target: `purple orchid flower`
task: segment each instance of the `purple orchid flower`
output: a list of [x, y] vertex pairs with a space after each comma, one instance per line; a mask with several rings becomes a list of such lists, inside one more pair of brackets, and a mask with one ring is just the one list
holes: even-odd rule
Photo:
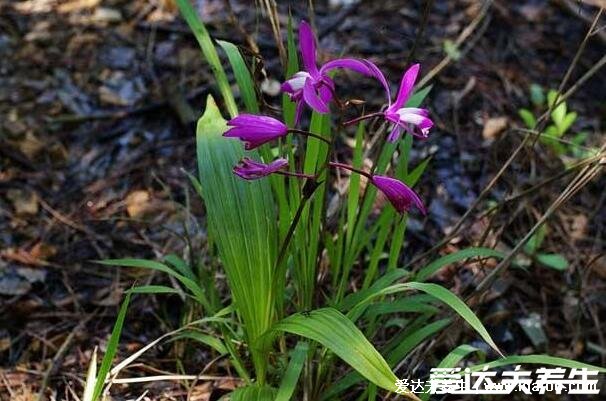
[[376, 69], [374, 74], [381, 82], [385, 88], [388, 95], [388, 107], [382, 114], [386, 120], [394, 124], [393, 130], [388, 137], [388, 141], [393, 142], [397, 141], [400, 137], [403, 131], [424, 139], [428, 138], [429, 130], [433, 127], [433, 123], [429, 116], [428, 110], [422, 108], [404, 107], [412, 92], [420, 68], [420, 64], [414, 64], [404, 73], [395, 102], [391, 103], [391, 96], [388, 85], [380, 70]]
[[299, 44], [304, 70], [296, 73], [289, 79], [282, 84], [282, 91], [288, 94], [292, 101], [296, 102], [296, 114], [295, 123], [298, 123], [303, 108], [303, 104], [307, 104], [313, 109], [320, 113], [329, 113], [328, 103], [332, 100], [335, 87], [333, 80], [328, 75], [329, 71], [340, 68], [349, 69], [370, 77], [376, 77], [375, 73], [379, 69], [369, 61], [346, 58], [333, 60], [326, 63], [318, 69], [316, 57], [316, 39], [311, 28], [307, 22], [302, 21], [299, 27]]
[[249, 180], [258, 179], [279, 171], [288, 166], [288, 160], [281, 158], [277, 159], [268, 164], [255, 161], [245, 156], [233, 169], [234, 174], [244, 179]]
[[288, 134], [288, 127], [282, 122], [272, 117], [247, 114], [242, 114], [228, 121], [227, 125], [232, 127], [223, 134], [224, 137], [235, 137], [245, 142], [245, 149], [249, 150], [256, 148], [265, 143]]
[[378, 175], [374, 175], [371, 179], [372, 184], [376, 186], [387, 198], [394, 207], [399, 213], [407, 213], [413, 205], [423, 214], [426, 215], [426, 209], [418, 195], [409, 187], [399, 180], [389, 177]]

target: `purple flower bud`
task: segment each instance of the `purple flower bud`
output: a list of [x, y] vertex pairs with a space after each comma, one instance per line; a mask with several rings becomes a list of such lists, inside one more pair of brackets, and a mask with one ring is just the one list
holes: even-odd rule
[[252, 180], [261, 178], [276, 172], [284, 168], [288, 165], [288, 160], [281, 158], [275, 160], [269, 164], [258, 162], [246, 157], [244, 157], [233, 169], [234, 174], [246, 180]]
[[384, 176], [376, 175], [371, 178], [372, 184], [376, 186], [387, 198], [394, 207], [399, 213], [407, 213], [411, 207], [415, 206], [422, 214], [426, 215], [426, 210], [419, 196], [410, 188], [402, 182], [396, 179]]
[[242, 114], [228, 121], [227, 125], [232, 127], [223, 134], [224, 137], [234, 137], [238, 138], [245, 143], [245, 149], [249, 150], [280, 137], [287, 135], [288, 131], [288, 127], [282, 122], [272, 117], [247, 114]]

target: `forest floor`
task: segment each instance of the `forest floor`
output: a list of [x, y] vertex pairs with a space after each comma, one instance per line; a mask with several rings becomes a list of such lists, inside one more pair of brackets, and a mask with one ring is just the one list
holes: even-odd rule
[[[125, 290], [135, 283], [163, 283], [167, 278], [147, 272], [100, 267], [91, 261], [114, 257], [159, 257], [168, 253], [182, 254], [188, 243], [201, 253], [206, 245], [204, 210], [183, 171], [195, 172], [194, 121], [201, 112], [207, 95], [215, 91], [211, 74], [194, 39], [171, 0], [0, 0], [0, 307], [0, 400], [37, 400], [39, 393], [58, 400], [74, 398], [72, 392], [80, 393], [93, 348], [105, 346]], [[567, 99], [568, 110], [579, 114], [565, 141], [586, 132], [586, 140], [559, 155], [548, 145], [525, 146], [455, 233], [457, 223], [503, 166], [527, 134], [517, 110], [532, 107], [531, 85], [558, 89], [599, 8], [565, 0], [494, 1], [486, 10], [475, 0], [434, 0], [423, 32], [419, 32], [425, 1], [316, 1], [312, 22], [318, 30], [324, 60], [346, 54], [370, 59], [395, 78], [413, 61], [422, 62], [422, 75], [435, 73], [426, 103], [437, 125], [429, 139], [415, 147], [413, 164], [431, 155], [429, 169], [417, 187], [429, 206], [427, 219], [412, 215], [402, 264], [413, 261], [448, 235], [453, 238], [421, 259], [426, 261], [475, 243], [511, 250], [581, 170], [568, 167], [582, 159], [583, 151], [602, 146], [606, 139], [606, 74], [600, 70]], [[606, 366], [606, 195], [604, 178], [598, 175], [558, 208], [551, 217], [539, 252], [557, 254], [568, 261], [568, 267], [560, 270], [541, 265], [530, 250], [517, 261], [526, 268], [511, 268], [500, 277], [483, 298], [468, 299], [506, 353], [546, 353]], [[200, 14], [214, 38], [231, 40], [250, 53], [250, 37], [256, 41], [264, 67], [254, 72], [267, 103], [278, 106], [281, 98], [271, 89], [282, 79], [279, 55], [267, 16], [251, 0], [233, 2], [231, 11], [224, 0], [198, 1]], [[135, 296], [129, 311], [118, 358], [123, 358], [182, 323], [179, 297]], [[204, 351], [165, 344], [150, 351], [128, 372], [132, 376], [162, 372], [198, 372], [207, 361]], [[602, 17], [573, 69], [565, 91], [606, 55], [606, 18]], [[442, 272], [434, 279], [464, 296], [495, 265], [463, 264]], [[185, 399], [188, 389], [178, 382], [159, 382], [151, 384], [114, 386], [115, 399], [135, 399], [146, 390], [159, 399]], [[369, 82], [345, 74], [346, 96], [370, 98], [373, 105], [382, 105], [385, 97]], [[196, 384], [190, 400], [216, 400], [217, 390], [233, 388], [234, 379]], [[281, 23], [286, 27], [289, 5], [294, 20], [310, 19], [306, 1], [278, 1]], [[445, 348], [472, 334], [462, 329], [440, 338]], [[547, 110], [535, 105], [537, 116]], [[538, 322], [539, 333], [528, 328]]]

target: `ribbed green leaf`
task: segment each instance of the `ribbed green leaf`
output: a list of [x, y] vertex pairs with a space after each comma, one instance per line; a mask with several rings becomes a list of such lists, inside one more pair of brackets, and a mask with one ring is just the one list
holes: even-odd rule
[[208, 346], [216, 350], [219, 354], [223, 355], [228, 353], [227, 349], [223, 342], [218, 338], [214, 336], [210, 335], [194, 330], [188, 330], [184, 331], [171, 339], [171, 341], [176, 341], [182, 339], [190, 339], [199, 342]]
[[275, 401], [290, 401], [294, 392], [302, 370], [309, 347], [307, 343], [303, 342], [299, 342], [296, 346], [292, 353], [290, 361], [286, 371], [283, 376]]
[[[475, 347], [465, 344], [459, 346], [448, 354], [435, 368], [453, 368], [470, 353], [477, 352], [483, 356], [483, 351]], [[419, 398], [424, 401], [429, 400], [430, 392], [425, 392], [420, 394]], [[426, 388], [428, 391], [429, 389], [427, 386]]]
[[377, 303], [368, 307], [367, 315], [375, 317], [378, 315], [396, 313], [429, 313], [433, 314], [438, 312], [438, 308], [428, 303], [428, 299], [433, 299], [433, 297], [425, 294], [417, 295], [410, 296], [400, 299], [391, 300]]
[[256, 95], [255, 86], [250, 72], [238, 48], [233, 44], [227, 41], [217, 40], [218, 44], [222, 47], [226, 54], [230, 63], [240, 91], [240, 95], [248, 112], [253, 113], [259, 113], [258, 101]]
[[113, 266], [132, 267], [144, 268], [163, 272], [174, 277], [182, 283], [186, 288], [190, 290], [193, 296], [208, 310], [210, 309], [210, 304], [203, 289], [193, 280], [180, 274], [173, 269], [161, 263], [149, 260], [132, 258], [126, 258], [122, 259], [111, 259], [96, 262], [100, 264]]
[[457, 313], [475, 329], [478, 334], [499, 354], [503, 355], [479, 319], [467, 305], [457, 296], [447, 289], [436, 284], [427, 283], [411, 282], [403, 285], [407, 287], [422, 291], [433, 296], [443, 302]]
[[347, 296], [339, 305], [339, 309], [345, 311], [354, 308], [355, 306], [383, 290], [389, 286], [394, 282], [404, 277], [410, 273], [406, 270], [402, 269], [397, 269], [388, 272], [379, 278], [367, 289], [358, 291]]
[[420, 270], [415, 276], [414, 281], [418, 281], [421, 282], [426, 280], [442, 268], [450, 264], [470, 258], [479, 257], [488, 257], [503, 258], [504, 254], [501, 252], [493, 249], [477, 247], [479, 248], [467, 248], [444, 256], [432, 262], [428, 265]]
[[[227, 127], [213, 99], [209, 96], [204, 114], [199, 120], [197, 130], [197, 142], [199, 177], [202, 195], [206, 208], [209, 235], [214, 242], [226, 273], [235, 306], [244, 323], [244, 329], [250, 344], [254, 344], [257, 338], [269, 329], [275, 317], [274, 275], [277, 250], [276, 213], [269, 180], [245, 181], [234, 176], [232, 169], [245, 154], [241, 143], [234, 139], [221, 137]], [[259, 381], [263, 383], [267, 355], [257, 351], [255, 347], [250, 347]], [[248, 152], [247, 156], [259, 160], [258, 152]], [[284, 292], [283, 288], [275, 287], [275, 291]]]
[[441, 319], [425, 326], [419, 330], [415, 331], [402, 340], [389, 354], [387, 358], [388, 363], [392, 366], [396, 365], [400, 361], [411, 351], [424, 340], [438, 332], [451, 323], [451, 319]]
[[174, 254], [169, 254], [164, 257], [165, 262], [169, 264], [173, 267], [180, 273], [185, 276], [195, 281], [197, 278], [188, 264], [181, 258]]
[[323, 308], [306, 313], [292, 315], [282, 320], [274, 326], [274, 330], [292, 333], [316, 341], [333, 352], [371, 382], [382, 388], [392, 391], [396, 390], [395, 383], [397, 378], [391, 370], [388, 364], [357, 327], [344, 315], [333, 308]]
[[134, 287], [126, 292], [128, 293], [137, 294], [178, 294], [179, 292], [177, 289], [170, 287], [159, 285], [147, 285], [145, 286], [140, 286]]
[[274, 401], [276, 390], [270, 387], [254, 385], [249, 385], [251, 386], [241, 387], [231, 392], [229, 396], [230, 401]]

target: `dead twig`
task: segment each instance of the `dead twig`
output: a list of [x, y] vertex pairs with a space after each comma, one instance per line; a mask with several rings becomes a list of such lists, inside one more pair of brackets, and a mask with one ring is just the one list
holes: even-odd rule
[[96, 315], [96, 311], [89, 315], [77, 325], [73, 329], [63, 342], [53, 358], [50, 365], [45, 372], [40, 386], [40, 390], [37, 397], [37, 401], [43, 401], [45, 398], [45, 391], [52, 374], [58, 370], [62, 363], [62, 361], [72, 342], [76, 334]]
[[[494, 0], [486, 0], [483, 4], [478, 14], [466, 28], [461, 33], [454, 42], [454, 47], [458, 49], [475, 31], [478, 26], [487, 14]], [[438, 64], [423, 77], [416, 86], [416, 88], [422, 88], [452, 62], [455, 59], [450, 55], [446, 55]]]

